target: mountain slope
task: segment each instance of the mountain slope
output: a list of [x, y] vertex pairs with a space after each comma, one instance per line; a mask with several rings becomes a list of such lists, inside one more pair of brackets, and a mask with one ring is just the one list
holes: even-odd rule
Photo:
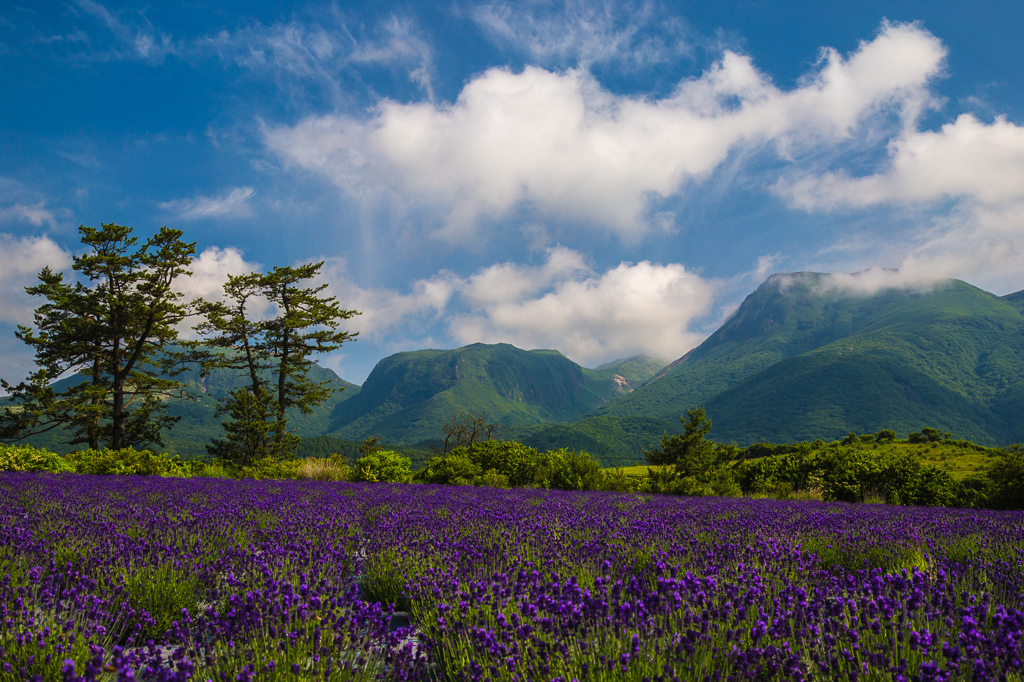
[[746, 444], [760, 440], [781, 442], [811, 438], [837, 438], [850, 431], [867, 432], [887, 428], [910, 431], [929, 425], [992, 444], [1014, 439], [1018, 428], [1004, 403], [1019, 404], [1024, 371], [1024, 317], [1014, 300], [995, 296], [963, 282], [950, 279], [925, 292], [889, 289], [869, 296], [829, 287], [829, 276], [817, 272], [773, 275], [743, 302], [733, 317], [709, 338], [636, 391], [601, 408], [595, 414], [667, 418], [703, 404], [715, 425], [711, 435], [719, 441]]
[[369, 376], [358, 395], [336, 407], [331, 416], [330, 435], [351, 440], [363, 438], [371, 432], [395, 443], [409, 443], [439, 439], [443, 422], [466, 413], [485, 413], [491, 422], [511, 426], [572, 420], [631, 390], [630, 380], [638, 384], [652, 373], [657, 361], [638, 358], [612, 363], [598, 371], [583, 368], [556, 351], [546, 350], [524, 351], [508, 344], [475, 344], [452, 350], [426, 350], [395, 354], [380, 361]]
[[1016, 292], [1003, 296], [1002, 299], [1020, 308], [1024, 309], [1024, 290]]

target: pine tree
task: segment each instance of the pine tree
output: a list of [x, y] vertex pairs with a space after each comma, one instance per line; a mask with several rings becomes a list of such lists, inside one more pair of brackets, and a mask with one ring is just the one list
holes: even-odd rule
[[[30, 295], [42, 297], [47, 301], [34, 311], [35, 330], [20, 325], [15, 335], [34, 349], [37, 371], [16, 387], [0, 381], [15, 403], [0, 416], [0, 438], [17, 439], [58, 428], [69, 429], [72, 444], [83, 443], [95, 449], [104, 440], [113, 450], [153, 443], [162, 445], [159, 433], [177, 420], [166, 415], [160, 397], [180, 389], [180, 383], [161, 375], [171, 371], [169, 347], [177, 338], [176, 326], [189, 312], [171, 286], [178, 277], [187, 276], [195, 245], [181, 241], [182, 232], [164, 227], [141, 246], [129, 227], [104, 223], [99, 230], [84, 226], [78, 228], [87, 253], [73, 258], [73, 270], [80, 274], [77, 282], [65, 282], [63, 274], [43, 268], [36, 286], [25, 288]], [[51, 382], [79, 372], [87, 380], [58, 391]]]
[[684, 433], [672, 436], [664, 434], [660, 446], [643, 452], [651, 465], [673, 466], [675, 475], [682, 477], [705, 475], [717, 466], [719, 458], [719, 450], [717, 444], [705, 438], [711, 429], [711, 421], [707, 417], [704, 409], [699, 407], [687, 411], [686, 419], [680, 418], [684, 425]]
[[[304, 281], [317, 277], [322, 266], [323, 262], [294, 267], [276, 267], [270, 272], [229, 277], [224, 289], [226, 302], [206, 304], [202, 309], [207, 319], [196, 329], [206, 336], [205, 343], [229, 351], [209, 360], [207, 367], [235, 368], [244, 374], [247, 386], [232, 393], [221, 410], [230, 413], [234, 421], [224, 423], [228, 438], [207, 448], [212, 454], [236, 465], [264, 457], [283, 459], [293, 457], [299, 438], [287, 430], [287, 412], [296, 409], [307, 414], [334, 394], [327, 382], [312, 382], [308, 377], [312, 354], [332, 351], [355, 337], [355, 333], [338, 330], [338, 323], [355, 315], [358, 311], [341, 309], [335, 298], [319, 295], [327, 285], [302, 287]], [[251, 308], [252, 301], [264, 299], [276, 308], [276, 314], [269, 319], [255, 320]]]

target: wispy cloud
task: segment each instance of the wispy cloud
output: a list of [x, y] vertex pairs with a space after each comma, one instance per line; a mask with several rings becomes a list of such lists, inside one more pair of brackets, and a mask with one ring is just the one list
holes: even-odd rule
[[368, 64], [401, 70], [432, 99], [433, 51], [412, 17], [391, 14], [367, 29], [355, 23], [356, 31], [337, 6], [319, 7], [289, 20], [266, 24], [256, 21], [203, 35], [173, 35], [158, 29], [142, 12], [134, 10], [114, 11], [96, 0], [75, 0], [77, 7], [103, 27], [107, 36], [95, 36], [95, 31], [76, 26], [73, 33], [55, 38], [81, 44], [74, 54], [79, 58], [96, 61], [133, 60], [158, 63], [170, 55], [196, 66], [215, 59], [224, 66], [269, 79], [284, 89], [292, 90], [302, 84], [323, 89], [340, 99], [339, 75]]
[[491, 2], [474, 6], [468, 13], [491, 42], [501, 47], [525, 55], [533, 64], [569, 66], [614, 63], [619, 67], [634, 68], [663, 64], [690, 53], [692, 48], [682, 18], [668, 17], [651, 2], [589, 2], [582, 0], [535, 0], [524, 2]]
[[40, 202], [34, 205], [16, 204], [5, 207], [0, 207], [0, 223], [7, 222], [26, 222], [35, 226], [47, 225], [51, 228], [56, 228], [58, 224], [54, 211], [46, 207], [45, 202]]
[[169, 201], [160, 203], [159, 208], [166, 212], [174, 214], [181, 220], [196, 220], [212, 218], [236, 218], [251, 217], [253, 212], [249, 202], [256, 192], [253, 187], [238, 187], [214, 197], [200, 196]]
[[79, 8], [101, 22], [118, 43], [113, 50], [92, 53], [91, 57], [105, 60], [112, 59], [130, 58], [153, 62], [159, 62], [166, 56], [175, 52], [179, 49], [174, 43], [171, 36], [157, 31], [143, 13], [137, 12], [124, 12], [116, 13], [94, 0], [74, 0]]
[[408, 69], [410, 79], [421, 87], [430, 101], [434, 100], [432, 81], [434, 66], [433, 50], [411, 18], [391, 15], [383, 22], [375, 37], [357, 42], [348, 59], [350, 63], [363, 63], [387, 65], [404, 66]]

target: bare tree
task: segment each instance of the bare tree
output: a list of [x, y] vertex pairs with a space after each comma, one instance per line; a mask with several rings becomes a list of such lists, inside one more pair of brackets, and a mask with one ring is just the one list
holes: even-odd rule
[[487, 421], [486, 413], [476, 415], [469, 413], [464, 413], [445, 422], [441, 427], [444, 437], [441, 454], [445, 454], [454, 449], [461, 446], [469, 446], [474, 443], [486, 440], [491, 440], [495, 433], [502, 427]]

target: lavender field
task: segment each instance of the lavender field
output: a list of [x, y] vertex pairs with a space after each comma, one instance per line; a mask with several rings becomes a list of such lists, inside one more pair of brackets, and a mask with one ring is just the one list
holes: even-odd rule
[[1024, 513], [774, 501], [432, 486], [0, 473], [0, 680], [368, 680], [372, 679], [509, 680], [997, 680], [1024, 680]]

